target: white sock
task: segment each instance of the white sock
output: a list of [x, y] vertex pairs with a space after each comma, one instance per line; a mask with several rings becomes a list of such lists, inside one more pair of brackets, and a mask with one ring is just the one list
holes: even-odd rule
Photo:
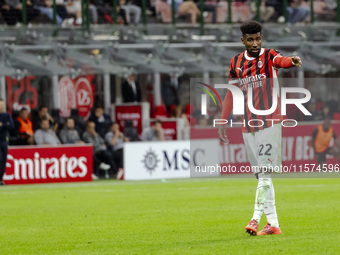
[[275, 193], [272, 181], [270, 178], [270, 191], [264, 208], [264, 212], [267, 218], [268, 223], [272, 226], [275, 227], [279, 227], [279, 224], [276, 211], [275, 200]]
[[256, 194], [254, 212], [253, 217], [253, 221], [255, 219], [258, 223], [259, 224], [261, 219], [268, 196], [270, 191], [271, 177], [269, 173], [260, 173], [258, 176], [258, 184]]

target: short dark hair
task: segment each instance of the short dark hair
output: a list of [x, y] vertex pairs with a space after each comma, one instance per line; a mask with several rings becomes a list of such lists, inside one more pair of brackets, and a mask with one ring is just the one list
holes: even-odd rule
[[18, 112], [21, 113], [24, 111], [28, 111], [28, 109], [24, 107]]
[[74, 122], [74, 118], [72, 117], [67, 117], [66, 119], [66, 123], [68, 120], [73, 120]]
[[161, 124], [163, 123], [161, 121], [157, 119], [157, 120], [154, 121], [154, 125], [158, 123]]
[[39, 108], [39, 112], [40, 111], [44, 108], [49, 108], [45, 105], [41, 105]]
[[259, 32], [261, 33], [262, 31], [262, 26], [259, 22], [253, 21], [243, 23], [240, 27], [241, 32], [242, 30], [242, 35], [249, 34], [255, 34]]

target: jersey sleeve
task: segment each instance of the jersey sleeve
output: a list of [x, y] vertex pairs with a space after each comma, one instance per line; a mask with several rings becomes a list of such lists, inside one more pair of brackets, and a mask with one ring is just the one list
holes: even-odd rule
[[279, 51], [272, 49], [270, 51], [269, 57], [270, 55], [270, 60], [274, 68], [288, 68], [293, 67], [292, 60], [292, 58], [290, 57], [284, 57]]
[[231, 60], [229, 68], [229, 80], [231, 80], [237, 78], [237, 75], [235, 69], [235, 64], [236, 66], [235, 59], [236, 57], [234, 56]]

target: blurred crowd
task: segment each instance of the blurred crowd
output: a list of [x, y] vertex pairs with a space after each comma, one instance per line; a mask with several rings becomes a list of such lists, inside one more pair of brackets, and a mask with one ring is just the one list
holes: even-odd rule
[[[202, 15], [206, 23], [226, 23], [228, 20], [228, 7], [229, 5], [227, 0], [210, 0], [204, 1], [203, 12], [201, 16], [201, 8], [199, 0], [174, 0], [175, 14], [175, 18], [181, 22], [189, 22], [196, 27]], [[65, 27], [81, 25], [83, 21], [81, 0], [56, 0], [56, 21], [59, 26]], [[26, 0], [26, 10], [27, 22], [32, 23], [45, 23], [52, 22], [54, 18], [53, 11], [53, 0]], [[142, 1], [134, 0], [118, 0], [116, 5], [117, 23], [123, 25], [137, 25], [141, 22], [142, 12]], [[89, 5], [89, 10], [90, 20], [92, 24], [115, 24], [114, 17], [113, 0], [90, 0]], [[149, 23], [170, 23], [172, 20], [172, 0], [148, 0], [146, 7], [146, 15]], [[2, 22], [8, 25], [19, 25], [23, 22], [22, 17], [23, 7], [22, 0], [0, 0], [0, 10]], [[260, 4], [260, 22], [285, 22], [283, 1], [279, 0], [262, 0]], [[233, 0], [231, 4], [232, 22], [243, 22], [251, 20], [255, 18], [257, 14], [256, 0]], [[300, 22], [309, 22], [311, 7], [310, 1], [304, 0], [288, 0], [287, 6], [288, 22], [292, 24]], [[322, 20], [335, 20], [337, 4], [337, 0], [314, 0], [313, 5], [314, 13], [317, 19]]]
[[[168, 139], [165, 132], [164, 123], [170, 120], [175, 120], [182, 123], [181, 128], [177, 132], [187, 131], [187, 135], [183, 135], [181, 139], [189, 139], [190, 126], [201, 128], [212, 127], [213, 119], [219, 119], [221, 115], [221, 107], [208, 107], [208, 115], [202, 115], [200, 107], [188, 104], [184, 105], [178, 104], [180, 100], [175, 96], [171, 96], [168, 90], [164, 90], [166, 84], [162, 84], [162, 105], [155, 106], [152, 97], [146, 99], [150, 104], [150, 118], [154, 120], [150, 127], [144, 127], [141, 134], [132, 119], [123, 121], [113, 120], [109, 114], [100, 106], [94, 107], [91, 111], [90, 117], [86, 120], [79, 115], [78, 109], [71, 109], [69, 118], [60, 117], [60, 109], [48, 109], [47, 105], [42, 105], [37, 109], [29, 109], [24, 106], [12, 112], [13, 125], [10, 125], [9, 140], [10, 145], [44, 145], [56, 146], [60, 144], [92, 144], [94, 156], [94, 172], [95, 176], [105, 175], [105, 177], [115, 176], [123, 166], [123, 151], [124, 143], [139, 141], [160, 141]], [[305, 106], [313, 115], [306, 116], [294, 105], [287, 105], [287, 118], [302, 121], [321, 121], [328, 118], [340, 121], [340, 104], [335, 100], [326, 101], [311, 99]], [[122, 98], [124, 103], [142, 103], [142, 91], [141, 86], [133, 73], [121, 83]], [[239, 121], [236, 116], [231, 118], [235, 118], [234, 121]], [[4, 112], [4, 104], [0, 110]]]

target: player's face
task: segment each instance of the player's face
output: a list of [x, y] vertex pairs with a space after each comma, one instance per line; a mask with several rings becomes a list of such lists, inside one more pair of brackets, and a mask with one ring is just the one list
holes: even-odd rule
[[21, 119], [26, 120], [28, 117], [28, 111], [24, 110], [23, 110], [20, 115]]
[[245, 46], [248, 53], [251, 57], [255, 57], [259, 56], [261, 50], [262, 40], [263, 37], [259, 31], [258, 33], [254, 34], [245, 34], [241, 39], [242, 42]]
[[327, 131], [328, 131], [331, 125], [331, 124], [330, 120], [325, 120], [324, 124], [323, 125], [324, 130]]
[[68, 119], [66, 123], [67, 128], [69, 129], [73, 129], [75, 125], [74, 120], [72, 119]]

